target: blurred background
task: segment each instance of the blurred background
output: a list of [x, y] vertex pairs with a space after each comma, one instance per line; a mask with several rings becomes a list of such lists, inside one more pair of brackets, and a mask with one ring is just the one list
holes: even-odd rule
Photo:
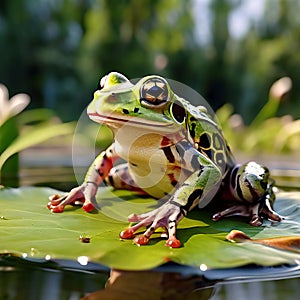
[[247, 123], [251, 121], [263, 105], [268, 96], [268, 90], [273, 82], [283, 76], [291, 77], [294, 84], [289, 99], [281, 104], [278, 115], [291, 114], [295, 117], [300, 116], [300, 1], [291, 0], [142, 0], [2, 0], [0, 6], [0, 81], [8, 87], [11, 95], [22, 92], [29, 94], [32, 100], [29, 107], [45, 107], [53, 109], [64, 120], [75, 120], [89, 102], [101, 76], [112, 70], [117, 70], [125, 74], [130, 78], [136, 78], [151, 74], [158, 74], [184, 83], [197, 90], [216, 110], [225, 103], [233, 103], [235, 113], [240, 113]]
[[[271, 153], [276, 155], [289, 154], [299, 158], [300, 140], [300, 2], [295, 0], [104, 0], [2, 0], [0, 4], [0, 81], [8, 88], [10, 97], [19, 93], [27, 93], [32, 99], [24, 112], [18, 115], [16, 137], [37, 123], [36, 117], [59, 120], [63, 123], [77, 120], [91, 100], [101, 77], [111, 71], [120, 71], [129, 78], [137, 78], [151, 74], [157, 74], [184, 83], [199, 92], [216, 111], [230, 145], [235, 151], [254, 154]], [[13, 143], [11, 124], [8, 131], [2, 128], [1, 152]], [[65, 143], [72, 141], [64, 139]], [[27, 116], [32, 111], [31, 117]], [[26, 117], [20, 118], [25, 113]]]

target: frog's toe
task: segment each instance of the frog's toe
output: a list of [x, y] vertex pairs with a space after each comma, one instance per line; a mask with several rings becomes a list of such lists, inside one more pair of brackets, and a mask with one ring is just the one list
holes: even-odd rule
[[[134, 243], [139, 246], [148, 244], [149, 240], [151, 236], [155, 231], [158, 227], [160, 227], [158, 223], [154, 220], [154, 221], [143, 234], [137, 235], [133, 240]], [[139, 222], [138, 227], [142, 227], [142, 226]]]
[[259, 203], [249, 207], [249, 215], [250, 219], [249, 224], [256, 227], [261, 226], [263, 222], [263, 220], [259, 213]]
[[145, 219], [147, 218], [147, 216], [135, 214], [132, 214], [128, 216], [128, 221], [131, 222], [140, 222]]
[[[50, 200], [47, 205], [47, 208], [52, 212], [56, 213], [60, 213], [64, 211], [65, 206], [70, 204], [73, 205], [77, 205], [77, 204], [80, 200], [80, 203], [84, 203], [83, 208], [84, 206], [85, 205], [84, 198], [82, 197], [77, 197], [77, 194], [75, 195], [66, 194], [60, 197], [59, 195], [53, 195], [49, 197], [49, 201]], [[85, 209], [84, 207], [85, 211], [89, 211]]]
[[223, 218], [233, 216], [249, 216], [249, 211], [247, 207], [243, 205], [234, 205], [230, 207], [216, 213], [212, 216], [212, 220], [214, 221], [218, 221]]
[[65, 194], [61, 196], [57, 194], [56, 194], [49, 196], [49, 201], [47, 205], [48, 209], [51, 205], [59, 205], [67, 196], [67, 194]]
[[[142, 227], [147, 227], [151, 225], [154, 219], [154, 214], [151, 218], [150, 216], [146, 217], [141, 217], [142, 215], [131, 214], [128, 218], [130, 222], [138, 222], [138, 223], [134, 225], [129, 227], [123, 231], [119, 234], [120, 238], [125, 239], [130, 239], [134, 238], [136, 232]], [[144, 234], [144, 235], [149, 234], [149, 230], [147, 234], [147, 230]], [[151, 233], [148, 237], [149, 240]], [[156, 228], [152, 231], [154, 232], [154, 231]]]
[[268, 219], [274, 221], [280, 221], [282, 220], [281, 216], [274, 211], [272, 209], [268, 201], [266, 201], [260, 209], [259, 204], [252, 206], [250, 210], [250, 215], [251, 219], [249, 223], [253, 226], [261, 226], [263, 222], [263, 218], [266, 219]]
[[133, 240], [134, 243], [138, 245], [144, 245], [148, 244], [149, 238], [147, 237], [143, 234], [136, 236]]
[[280, 215], [275, 212], [271, 210], [272, 211], [266, 210], [264, 208], [263, 213], [266, 217], [268, 219], [274, 221], [279, 222], [283, 219]]
[[66, 194], [62, 196], [57, 195], [59, 194], [54, 194], [49, 197], [49, 202], [47, 204], [47, 208], [53, 212], [58, 213], [60, 213], [64, 211], [64, 207], [66, 207], [60, 203], [63, 203], [67, 197], [67, 194]]
[[158, 211], [158, 208], [147, 213], [142, 214], [138, 214], [140, 215], [134, 213], [128, 216], [128, 221], [131, 222], [140, 222], [147, 219], [150, 224], [154, 219], [154, 218]]
[[80, 205], [86, 212], [90, 212], [95, 209], [96, 203], [95, 197], [96, 189], [94, 184], [86, 184], [75, 188], [70, 191], [70, 192], [60, 196], [56, 194], [49, 197], [49, 201], [47, 205], [48, 209], [55, 213], [59, 213], [64, 211], [65, 206], [70, 205]]
[[126, 229], [120, 233], [120, 238], [125, 239], [130, 239], [134, 237], [134, 233], [135, 233], [134, 229], [132, 227], [128, 227], [130, 228]]
[[83, 210], [87, 212], [92, 212], [95, 208], [94, 204], [90, 201], [88, 201], [86, 200], [82, 206]]
[[217, 221], [225, 217], [238, 216], [250, 218], [249, 224], [253, 226], [261, 226], [263, 222], [262, 218], [259, 214], [259, 204], [251, 205], [244, 205], [240, 204], [242, 205], [234, 205], [222, 211], [215, 213], [212, 217], [212, 221]]
[[272, 209], [270, 204], [267, 200], [263, 207], [261, 213], [264, 217], [268, 219], [273, 221], [280, 222], [282, 219], [282, 217]]
[[263, 219], [257, 215], [253, 215], [249, 223], [251, 225], [255, 227], [258, 227], [262, 225], [263, 221]]
[[170, 238], [166, 241], [165, 246], [173, 248], [179, 248], [181, 247], [181, 243], [176, 237], [172, 237]]
[[47, 207], [52, 211], [50, 212], [58, 213], [62, 213], [64, 210], [65, 206], [61, 205], [55, 205], [57, 206], [53, 206]]

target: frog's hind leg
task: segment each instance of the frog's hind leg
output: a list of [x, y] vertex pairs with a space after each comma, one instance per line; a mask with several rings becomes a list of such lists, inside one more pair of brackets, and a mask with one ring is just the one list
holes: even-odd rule
[[116, 189], [123, 189], [132, 191], [137, 192], [141, 194], [146, 195], [147, 193], [137, 186], [134, 181], [129, 172], [128, 165], [129, 164], [126, 163], [118, 165], [111, 169], [108, 175], [104, 180], [106, 184], [110, 185]]
[[217, 221], [221, 219], [226, 217], [235, 216], [250, 217], [250, 221], [249, 223], [254, 226], [260, 226], [262, 223], [262, 219], [259, 215], [259, 203], [253, 205], [237, 204], [216, 213], [212, 216], [212, 221]]
[[249, 217], [249, 224], [253, 226], [261, 226], [263, 222], [263, 217], [270, 220], [275, 221], [281, 221], [282, 217], [280, 216], [272, 209], [268, 199], [265, 199], [262, 203], [258, 203], [251, 205], [239, 204], [233, 205], [229, 208], [227, 208], [213, 215], [212, 218], [213, 221], [217, 221], [225, 217], [236, 216]]

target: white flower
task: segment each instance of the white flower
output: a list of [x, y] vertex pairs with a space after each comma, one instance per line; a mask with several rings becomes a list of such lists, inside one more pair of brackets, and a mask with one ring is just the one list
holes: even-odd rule
[[21, 93], [14, 96], [9, 100], [9, 97], [8, 90], [5, 85], [1, 84], [0, 85], [0, 126], [9, 118], [18, 114], [26, 108], [30, 101], [30, 97], [27, 94]]
[[270, 89], [270, 96], [279, 101], [282, 100], [283, 96], [287, 94], [292, 88], [292, 82], [291, 78], [287, 77], [283, 77], [273, 83]]

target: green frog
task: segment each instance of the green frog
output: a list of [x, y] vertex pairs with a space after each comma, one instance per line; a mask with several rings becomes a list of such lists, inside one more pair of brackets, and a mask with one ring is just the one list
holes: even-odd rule
[[[252, 226], [260, 226], [264, 218], [279, 222], [282, 218], [271, 208], [275, 198], [272, 188], [273, 183], [267, 168], [254, 162], [237, 165], [223, 135], [221, 128], [205, 106], [196, 107], [174, 93], [168, 81], [162, 77], [154, 75], [145, 77], [133, 84], [123, 75], [117, 72], [111, 72], [100, 80], [100, 89], [94, 93], [94, 98], [87, 110], [89, 117], [96, 122], [107, 125], [114, 132], [114, 143], [98, 156], [90, 167], [83, 183], [62, 196], [56, 195], [51, 196], [47, 207], [54, 213], [63, 212], [66, 205], [74, 204], [81, 200], [83, 210], [90, 212], [95, 209], [96, 203], [95, 197], [99, 185], [103, 182], [108, 183], [116, 189], [126, 189], [136, 192], [146, 194], [158, 199], [164, 199], [163, 204], [151, 211], [139, 215], [134, 213], [128, 217], [128, 221], [134, 224], [120, 233], [121, 239], [132, 239], [138, 245], [147, 244], [151, 236], [158, 227], [163, 227], [167, 234], [166, 246], [176, 248], [182, 246], [176, 235], [177, 224], [195, 207], [203, 208], [211, 202], [224, 205], [211, 218], [216, 221], [229, 216], [246, 216]], [[146, 228], [143, 234], [135, 234], [142, 227]], [[121, 158], [127, 163], [114, 164]]]

